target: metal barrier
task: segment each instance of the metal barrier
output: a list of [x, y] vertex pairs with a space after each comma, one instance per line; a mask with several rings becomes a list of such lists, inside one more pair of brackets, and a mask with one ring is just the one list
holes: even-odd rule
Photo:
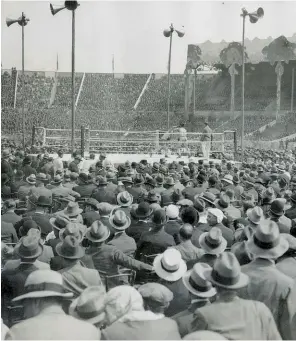
[[[158, 130], [154, 131], [122, 131], [100, 130], [91, 130], [87, 127], [83, 127], [75, 130], [75, 142], [78, 150], [81, 146], [81, 153], [90, 152], [99, 153], [103, 151], [107, 153], [137, 154], [162, 153], [171, 154], [184, 152], [190, 154], [201, 153], [202, 137], [203, 133], [191, 133], [187, 132], [187, 136], [186, 140], [180, 140], [180, 133], [170, 133]], [[34, 127], [32, 142], [39, 142], [42, 146], [49, 147], [65, 148], [71, 144], [71, 129], [50, 129], [42, 127]], [[235, 152], [237, 146], [236, 135], [236, 131], [226, 131], [223, 133], [212, 133], [211, 148], [211, 153], [222, 153], [230, 151]]]

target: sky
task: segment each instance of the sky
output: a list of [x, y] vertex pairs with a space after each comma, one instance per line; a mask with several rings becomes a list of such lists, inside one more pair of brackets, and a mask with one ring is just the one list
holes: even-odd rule
[[[264, 18], [255, 24], [246, 23], [246, 37], [250, 39], [256, 37], [265, 38], [269, 36], [276, 38], [281, 35], [292, 36], [296, 31], [296, 1], [287, 2], [283, 1], [242, 2], [238, 1], [197, 1], [193, 2], [179, 1], [79, 1], [80, 5], [76, 12], [76, 58], [75, 67], [77, 72], [96, 72], [107, 73], [112, 72], [112, 55], [114, 55], [115, 73], [167, 73], [169, 39], [163, 36], [163, 30], [173, 23], [177, 29], [184, 26], [185, 34], [181, 39], [174, 33], [172, 45], [172, 56], [171, 73], [183, 73], [186, 62], [188, 44], [202, 43], [207, 40], [214, 42], [224, 41], [241, 41], [242, 27], [241, 8], [245, 7], [251, 12], [262, 6], [265, 12]], [[7, 28], [6, 23], [6, 18], [18, 18], [23, 11], [30, 20], [29, 24], [25, 28], [25, 70], [52, 71], [56, 69], [57, 54], [59, 61], [59, 71], [71, 72], [71, 12], [65, 9], [53, 17], [50, 11], [48, 1], [1, 1], [1, 58], [3, 70], [15, 67], [21, 70], [21, 27], [15, 24]], [[64, 2], [52, 2], [61, 6]]]

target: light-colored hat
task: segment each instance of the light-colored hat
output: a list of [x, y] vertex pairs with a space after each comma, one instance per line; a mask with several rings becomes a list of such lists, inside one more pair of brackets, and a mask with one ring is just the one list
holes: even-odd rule
[[213, 227], [209, 232], [205, 232], [200, 235], [199, 239], [199, 243], [202, 248], [207, 254], [218, 255], [225, 251], [226, 247], [227, 247], [227, 243], [226, 239], [222, 236], [222, 232], [219, 228]]
[[208, 213], [209, 213], [213, 215], [217, 218], [217, 223], [221, 223], [224, 217], [224, 215], [222, 211], [220, 209], [216, 208], [210, 208], [208, 209]]
[[232, 252], [226, 252], [219, 255], [219, 256], [215, 262], [212, 270], [205, 271], [205, 278], [217, 287], [220, 287], [234, 290], [239, 289], [248, 285], [249, 281], [249, 277], [245, 274], [241, 272], [241, 268], [239, 263], [236, 257]]
[[182, 206], [186, 206], [191, 207], [193, 206], [193, 202], [191, 200], [187, 199], [183, 199], [179, 201], [178, 200], [177, 205]]
[[212, 297], [216, 295], [216, 291], [213, 287], [211, 283], [205, 279], [204, 274], [205, 270], [211, 270], [211, 266], [205, 263], [198, 263], [194, 265], [194, 266], [191, 270], [187, 271], [185, 275], [183, 277], [183, 282], [185, 287], [193, 294], [200, 297], [207, 298]]
[[133, 202], [133, 197], [129, 192], [125, 191], [121, 192], [117, 195], [117, 201], [120, 206], [125, 207], [129, 207]]
[[100, 221], [94, 221], [91, 226], [87, 229], [86, 236], [87, 239], [93, 242], [102, 242], [106, 240], [107, 240], [110, 235], [110, 230]]
[[187, 269], [186, 263], [183, 260], [179, 251], [175, 249], [167, 249], [165, 252], [157, 256], [154, 260], [153, 266], [157, 275], [161, 278], [167, 281], [173, 282], [179, 280], [185, 273]]
[[173, 204], [166, 206], [166, 216], [170, 219], [174, 219], [178, 218], [179, 214], [179, 208], [175, 205], [171, 205]]
[[63, 211], [66, 216], [71, 217], [77, 216], [83, 212], [83, 210], [79, 208], [79, 206], [77, 202], [69, 202], [67, 206]]
[[24, 288], [25, 293], [17, 297], [12, 300], [14, 302], [29, 298], [55, 297], [68, 298], [73, 297], [73, 293], [65, 292], [62, 275], [58, 272], [50, 270], [36, 270], [29, 274], [27, 278], [25, 283]]
[[246, 213], [248, 218], [252, 223], [256, 225], [260, 224], [260, 223], [264, 217], [264, 214], [262, 209], [261, 208], [261, 207], [256, 206], [256, 207], [249, 209], [248, 209]]
[[34, 174], [32, 174], [26, 178], [26, 182], [33, 185], [36, 184], [36, 175]]
[[274, 221], [268, 220], [264, 220], [258, 225], [252, 238], [247, 241], [246, 246], [250, 253], [257, 258], [276, 259], [283, 255], [289, 248], [289, 244], [287, 240], [281, 236], [278, 226]]
[[130, 226], [131, 222], [130, 218], [127, 216], [125, 212], [119, 209], [120, 210], [115, 211], [115, 213], [109, 218], [109, 222], [111, 226], [115, 229], [119, 231], [122, 231], [126, 229]]
[[104, 307], [104, 301], [106, 293], [103, 286], [93, 286], [85, 289], [80, 295], [80, 296], [73, 301], [69, 308], [69, 315], [74, 317], [88, 322], [92, 324], [96, 324], [104, 321], [105, 316]]
[[226, 174], [222, 180], [223, 181], [224, 181], [230, 184], [233, 184], [233, 176], [229, 175], [231, 174]]
[[63, 258], [68, 259], [78, 259], [82, 258], [85, 254], [84, 248], [80, 246], [80, 240], [75, 237], [71, 235], [67, 235], [63, 241], [57, 244], [56, 249], [57, 254]]
[[58, 215], [57, 217], [51, 217], [49, 221], [51, 225], [52, 225], [54, 229], [59, 230], [63, 229], [70, 223], [70, 219], [69, 221], [68, 217]]
[[155, 302], [159, 303], [159, 305], [165, 305], [172, 301], [174, 296], [172, 292], [168, 288], [161, 284], [157, 283], [145, 283], [138, 288], [138, 292], [140, 293], [144, 300], [154, 301]]
[[79, 242], [82, 242], [86, 229], [85, 225], [79, 224], [81, 223], [69, 222], [66, 227], [60, 230], [59, 235], [60, 240], [63, 241], [66, 237], [67, 236], [73, 236], [79, 240]]

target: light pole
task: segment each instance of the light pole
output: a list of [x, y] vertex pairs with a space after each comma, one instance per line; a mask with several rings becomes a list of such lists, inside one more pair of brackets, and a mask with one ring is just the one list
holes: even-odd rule
[[251, 23], [255, 23], [261, 18], [264, 16], [264, 11], [262, 7], [258, 8], [256, 12], [248, 13], [246, 9], [244, 8], [243, 7], [241, 17], [243, 18], [243, 22], [242, 43], [242, 52], [243, 50], [242, 57], [242, 123], [241, 140], [242, 160], [243, 162], [244, 156], [244, 125], [245, 121], [244, 116], [244, 97], [245, 77], [245, 26], [245, 19], [248, 15]]
[[171, 59], [172, 39], [174, 30], [181, 39], [184, 36], [185, 32], [180, 30], [176, 30], [173, 26], [173, 24], [171, 24], [169, 28], [164, 30], [163, 33], [165, 37], [170, 38], [169, 54], [168, 65], [168, 76], [167, 103], [167, 117], [168, 131], [170, 128], [170, 76], [171, 63]]
[[24, 12], [22, 12], [22, 14], [20, 18], [16, 19], [12, 19], [6, 18], [6, 23], [8, 27], [15, 23], [18, 23], [22, 28], [22, 137], [23, 147], [25, 150], [25, 114], [24, 110], [25, 104], [25, 100], [24, 71], [24, 28], [28, 23], [31, 20], [25, 16]]
[[71, 145], [72, 153], [74, 152], [75, 146], [75, 11], [80, 4], [79, 5], [77, 1], [65, 1], [64, 6], [62, 7], [57, 7], [50, 4], [50, 8], [52, 15], [54, 15], [65, 8], [71, 11], [72, 11], [72, 71], [71, 69], [72, 77], [72, 120], [71, 124], [72, 128], [71, 135]]

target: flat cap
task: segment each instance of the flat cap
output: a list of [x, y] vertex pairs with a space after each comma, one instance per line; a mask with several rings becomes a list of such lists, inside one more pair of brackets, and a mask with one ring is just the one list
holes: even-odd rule
[[170, 302], [173, 298], [173, 293], [167, 288], [165, 286], [158, 283], [147, 283], [143, 285], [141, 285], [138, 289], [138, 291], [144, 299], [148, 299], [157, 302], [161, 304], [165, 304]]

